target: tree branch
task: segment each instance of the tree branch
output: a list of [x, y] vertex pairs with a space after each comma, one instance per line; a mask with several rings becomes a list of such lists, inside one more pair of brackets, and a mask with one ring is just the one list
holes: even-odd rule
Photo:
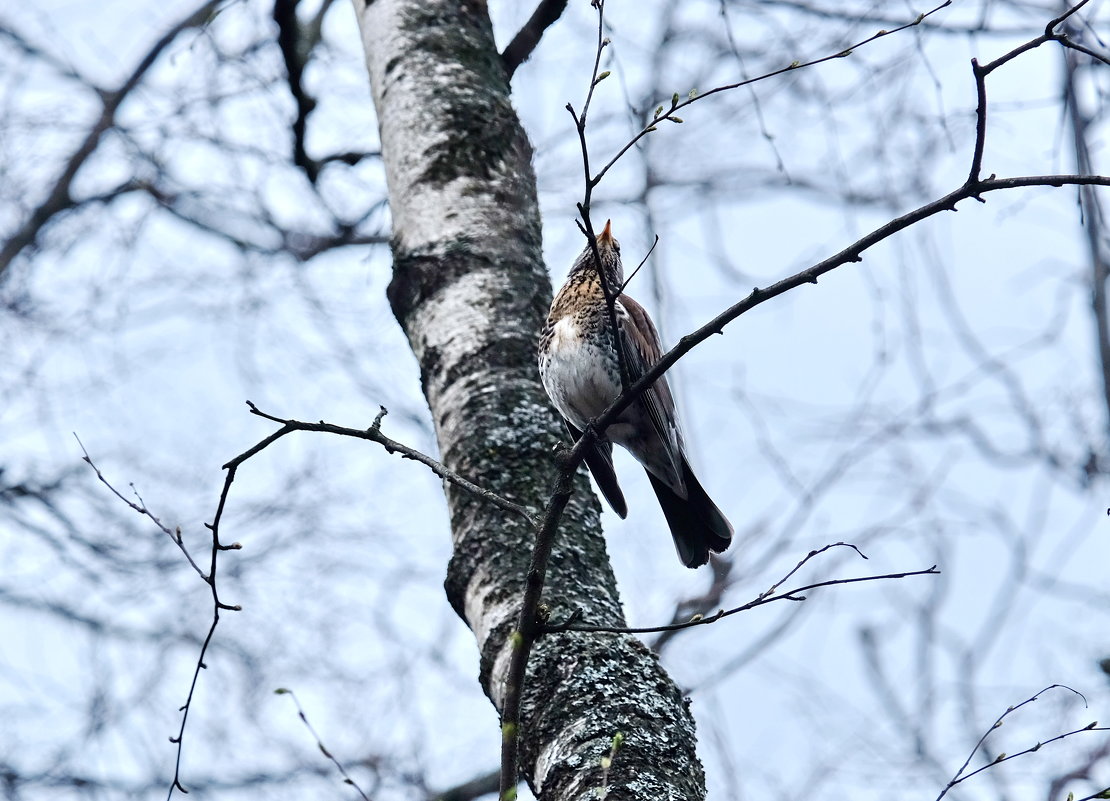
[[[862, 253], [874, 245], [923, 220], [947, 210], [955, 211], [959, 201], [980, 197], [987, 192], [1026, 186], [1110, 185], [1110, 177], [1079, 175], [1023, 176], [1005, 179], [978, 177], [985, 134], [985, 75], [1017, 56], [1051, 39], [1072, 46], [1063, 34], [1049, 35], [1053, 28], [1088, 1], [1084, 1], [1048, 25], [1045, 35], [1019, 46], [984, 67], [974, 64], [983, 110], [977, 119], [975, 152], [969, 177], [961, 187], [938, 199], [881, 226], [833, 256], [764, 289], [754, 288], [749, 296], [717, 315], [707, 324], [685, 336], [637, 381], [629, 387], [622, 364], [622, 393], [605, 412], [589, 425], [569, 452], [561, 451], [557, 459], [558, 473], [541, 528], [537, 535], [524, 598], [513, 639], [513, 650], [506, 682], [506, 693], [502, 713], [502, 740], [501, 801], [511, 801], [516, 791], [519, 709], [528, 654], [538, 633], [559, 631], [641, 633], [661, 632], [714, 622], [722, 617], [777, 600], [801, 600], [797, 593], [823, 586], [937, 573], [936, 565], [927, 570], [821, 582], [776, 595], [770, 595], [712, 617], [669, 626], [641, 628], [572, 626], [568, 623], [548, 628], [541, 627], [537, 618], [547, 561], [562, 512], [570, 495], [570, 478], [598, 437], [617, 417], [684, 355], [712, 335], [722, 333], [724, 326], [750, 309], [806, 283], [816, 284], [819, 277], [845, 264], [862, 261]], [[655, 126], [650, 124], [632, 138], [597, 175], [591, 176], [585, 135], [586, 119], [595, 86], [606, 76], [598, 72], [602, 51], [609, 42], [602, 37], [604, 0], [594, 0], [599, 13], [598, 43], [589, 92], [580, 115], [567, 103], [578, 132], [583, 155], [585, 195], [578, 208], [584, 219], [581, 227], [590, 242], [601, 275], [600, 260], [588, 215], [592, 190], [622, 155]], [[899, 28], [880, 32], [841, 52], [744, 81], [719, 87], [681, 102], [676, 94], [667, 113], [657, 110], [653, 123], [664, 119], [683, 122], [672, 113], [714, 93], [726, 91], [796, 69], [847, 56], [857, 47], [915, 25], [951, 3], [947, 1]]]
[[513, 38], [500, 55], [508, 77], [512, 77], [516, 69], [529, 58], [546, 30], [560, 18], [567, 4], [567, 0], [541, 0], [529, 19]]
[[442, 479], [499, 508], [520, 515], [530, 524], [538, 525], [537, 519], [527, 508], [479, 486], [452, 471], [440, 462], [412, 448], [382, 434], [380, 430], [381, 421], [388, 412], [383, 406], [369, 428], [363, 430], [343, 427], [324, 422], [312, 423], [280, 418], [261, 411], [248, 399], [247, 404], [251, 413], [282, 425], [280, 429], [224, 465], [225, 469], [233, 470], [239, 465], [263, 450], [277, 440], [294, 431], [322, 432], [372, 441], [382, 445], [388, 453], [399, 453], [402, 458], [416, 461], [426, 466]]
[[838, 52], [804, 62], [794, 61], [785, 67], [733, 83], [719, 86], [702, 93], [692, 90], [684, 101], [677, 92], [672, 96], [669, 108], [659, 105], [650, 121], [624, 145], [602, 168], [596, 175], [588, 179], [596, 185], [619, 160], [646, 135], [656, 130], [658, 122], [667, 121], [674, 123], [682, 123], [683, 119], [674, 115], [679, 111], [710, 96], [740, 88], [790, 72], [811, 67], [833, 60], [850, 56], [858, 48], [880, 39], [921, 24], [925, 19], [950, 5], [953, 0], [946, 0], [943, 3], [924, 13], [918, 15], [913, 21], [889, 30], [882, 30]]
[[[970, 778], [999, 764], [1040, 750], [1041, 746], [1089, 731], [1110, 731], [1110, 727], [1099, 727], [1096, 722], [1075, 730], [1067, 732], [1037, 743], [1033, 746], [1012, 754], [1001, 754], [987, 764], [969, 773], [964, 773], [971, 761], [982, 746], [989, 735], [1003, 725], [1004, 720], [1013, 712], [1037, 700], [1043, 694], [1054, 689], [1066, 690], [1082, 698], [1086, 705], [1086, 699], [1081, 693], [1065, 685], [1053, 684], [1041, 690], [1020, 703], [1006, 709], [982, 735], [959, 769], [953, 776], [937, 797], [935, 801], [941, 801], [952, 787]], [[1087, 798], [1104, 797], [1101, 792]]]
[[428, 801], [475, 801], [479, 798], [498, 791], [500, 778], [499, 770], [494, 770], [451, 788], [433, 793], [429, 796]]
[[556, 458], [558, 471], [542, 525], [537, 532], [528, 571], [526, 575], [524, 593], [515, 631], [510, 636], [512, 651], [506, 675], [502, 708], [502, 741], [499, 797], [501, 801], [513, 801], [519, 779], [519, 740], [520, 712], [527, 662], [533, 644], [542, 631], [539, 610], [548, 565], [560, 519], [573, 490], [572, 479], [578, 463], [572, 463], [567, 450], [560, 450]]
[[181, 530], [179, 526], [172, 530], [164, 524], [147, 507], [133, 484], [130, 485], [140, 503], [133, 502], [120, 493], [106, 478], [91, 458], [87, 450], [75, 432], [74, 436], [82, 450], [83, 454], [82, 460], [88, 464], [94, 471], [98, 479], [118, 498], [128, 505], [131, 509], [148, 518], [177, 545], [193, 568], [204, 581], [208, 583], [208, 578], [193, 558], [183, 542]]
[[293, 137], [293, 163], [303, 170], [311, 183], [316, 184], [321, 164], [308, 156], [305, 146], [307, 119], [316, 106], [316, 101], [307, 91], [303, 83], [303, 75], [308, 59], [308, 49], [301, 33], [296, 11], [299, 0], [275, 0], [272, 13], [273, 18], [278, 27], [277, 41], [285, 64], [290, 92], [297, 105], [297, 113], [292, 125]]
[[602, 179], [591, 177], [589, 150], [586, 138], [587, 117], [596, 86], [609, 75], [609, 72], [599, 73], [600, 61], [604, 50], [609, 44], [609, 39], [604, 37], [604, 0], [593, 0], [592, 4], [597, 11], [597, 44], [589, 88], [580, 114], [576, 114], [572, 104], [568, 102], [566, 108], [575, 123], [581, 149], [584, 178], [584, 199], [576, 205], [582, 220], [577, 225], [587, 240], [607, 305], [609, 324], [609, 331], [617, 358], [622, 390], [627, 389], [629, 382], [629, 374], [623, 342], [619, 335], [615, 307], [621, 288], [611, 287], [601, 261], [596, 238], [590, 215], [593, 189]]
[[986, 179], [966, 184], [944, 196], [920, 207], [879, 227], [836, 254], [808, 268], [762, 289], [756, 287], [747, 297], [720, 313], [703, 326], [684, 336], [632, 385], [601, 415], [593, 421], [573, 448], [572, 457], [575, 466], [584, 459], [585, 453], [595, 440], [597, 431], [603, 431], [643, 392], [691, 350], [714, 334], [721, 334], [726, 325], [753, 308], [805, 284], [816, 284], [819, 277], [846, 264], [862, 261], [862, 252], [921, 221], [944, 211], [955, 211], [959, 202], [993, 191], [1034, 186], [1095, 185], [1110, 186], [1110, 176], [1047, 175]]
[[296, 707], [298, 716], [308, 731], [315, 740], [318, 748], [323, 755], [333, 763], [342, 776], [345, 784], [353, 787], [364, 801], [370, 801], [370, 799], [358, 784], [352, 779], [344, 765], [336, 758], [324, 744], [319, 734], [309, 721], [294, 691], [286, 688], [278, 688], [273, 692], [280, 695], [289, 695]]
[[119, 88], [113, 91], [97, 90], [103, 103], [100, 115], [76, 150], [70, 157], [46, 198], [0, 248], [0, 279], [4, 276], [12, 261], [25, 249], [34, 245], [40, 233], [53, 217], [74, 207], [76, 203], [70, 192], [76, 174], [98, 147], [101, 136], [114, 126], [116, 114], [121, 105], [166, 48], [184, 31], [205, 25], [223, 0], [210, 0], [180, 20], [152, 46]]
[[940, 571], [934, 566], [921, 570], [823, 581], [797, 587], [780, 593], [768, 592], [745, 604], [705, 617], [697, 615], [685, 622], [645, 627], [621, 627], [586, 625], [571, 623], [550, 626], [543, 629], [543, 634], [552, 634], [568, 632], [609, 633], [620, 634], [646, 634], [678, 631], [696, 626], [712, 624], [724, 618], [768, 604], [783, 600], [798, 601], [807, 600], [801, 593], [824, 587], [926, 575], [939, 575]]

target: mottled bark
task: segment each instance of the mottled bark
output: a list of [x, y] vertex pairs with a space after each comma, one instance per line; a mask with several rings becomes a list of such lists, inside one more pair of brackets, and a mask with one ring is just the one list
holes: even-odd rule
[[[541, 256], [541, 236], [530, 147], [509, 100], [509, 81], [495, 48], [485, 3], [454, 0], [355, 0], [378, 115], [394, 225], [394, 274], [388, 297], [420, 363], [423, 388], [433, 416], [443, 461], [453, 470], [509, 498], [541, 509], [554, 475], [551, 455], [562, 433], [536, 376], [535, 340], [552, 294]], [[532, 653], [522, 711], [521, 744], [525, 777], [544, 800], [595, 798], [613, 735], [620, 730], [626, 739], [608, 776], [609, 799], [700, 799], [705, 781], [695, 754], [694, 725], [679, 691], [643, 645], [627, 636], [563, 634], [540, 638]], [[475, 634], [481, 653], [481, 684], [498, 709], [533, 533], [522, 519], [447, 486], [454, 550], [446, 581], [447, 597]], [[580, 474], [555, 547], [544, 598], [554, 619], [579, 608], [587, 621], [620, 624], [622, 615], [599, 524], [597, 500]], [[465, 726], [467, 722], [444, 720], [443, 726]]]

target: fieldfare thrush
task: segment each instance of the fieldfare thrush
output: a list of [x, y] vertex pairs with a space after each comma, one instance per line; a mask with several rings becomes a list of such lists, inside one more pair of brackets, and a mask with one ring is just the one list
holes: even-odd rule
[[[609, 504], [622, 519], [627, 516], [627, 506], [614, 471], [611, 442], [625, 447], [645, 467], [669, 527], [682, 563], [691, 569], [707, 563], [710, 551], [722, 552], [731, 544], [732, 526], [705, 492], [690, 467], [678, 423], [675, 403], [666, 376], [661, 377], [618, 416], [587, 452], [584, 460]], [[616, 400], [622, 389], [618, 356], [612, 336], [608, 304], [592, 249], [588, 244], [572, 267], [566, 282], [554, 299], [539, 341], [539, 367], [544, 389], [563, 418], [571, 438], [577, 440], [586, 426]], [[615, 301], [617, 336], [622, 348], [629, 381], [634, 383], [662, 357], [659, 333], [642, 305], [622, 293]], [[624, 282], [619, 243], [612, 236], [610, 220], [595, 241], [609, 293], [619, 293]]]

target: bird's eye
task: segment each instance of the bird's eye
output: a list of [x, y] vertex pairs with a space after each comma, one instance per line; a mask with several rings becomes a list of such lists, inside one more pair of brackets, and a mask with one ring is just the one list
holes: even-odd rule
[[619, 242], [615, 240], [613, 240], [613, 247], [615, 251], [619, 254], [621, 249], [620, 246]]

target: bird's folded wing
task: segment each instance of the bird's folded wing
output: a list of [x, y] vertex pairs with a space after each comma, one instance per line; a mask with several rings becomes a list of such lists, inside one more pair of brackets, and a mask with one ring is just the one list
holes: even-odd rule
[[[628, 363], [629, 379], [634, 383], [662, 358], [660, 338], [648, 314], [640, 304], [626, 295], [620, 295], [619, 302], [628, 314], [619, 322], [623, 349]], [[641, 394], [641, 401], [646, 409], [652, 425], [663, 442], [667, 443], [667, 451], [672, 461], [675, 474], [682, 475], [679, 460], [681, 452], [681, 435], [679, 431], [674, 400], [666, 376], [661, 376], [655, 383]]]

